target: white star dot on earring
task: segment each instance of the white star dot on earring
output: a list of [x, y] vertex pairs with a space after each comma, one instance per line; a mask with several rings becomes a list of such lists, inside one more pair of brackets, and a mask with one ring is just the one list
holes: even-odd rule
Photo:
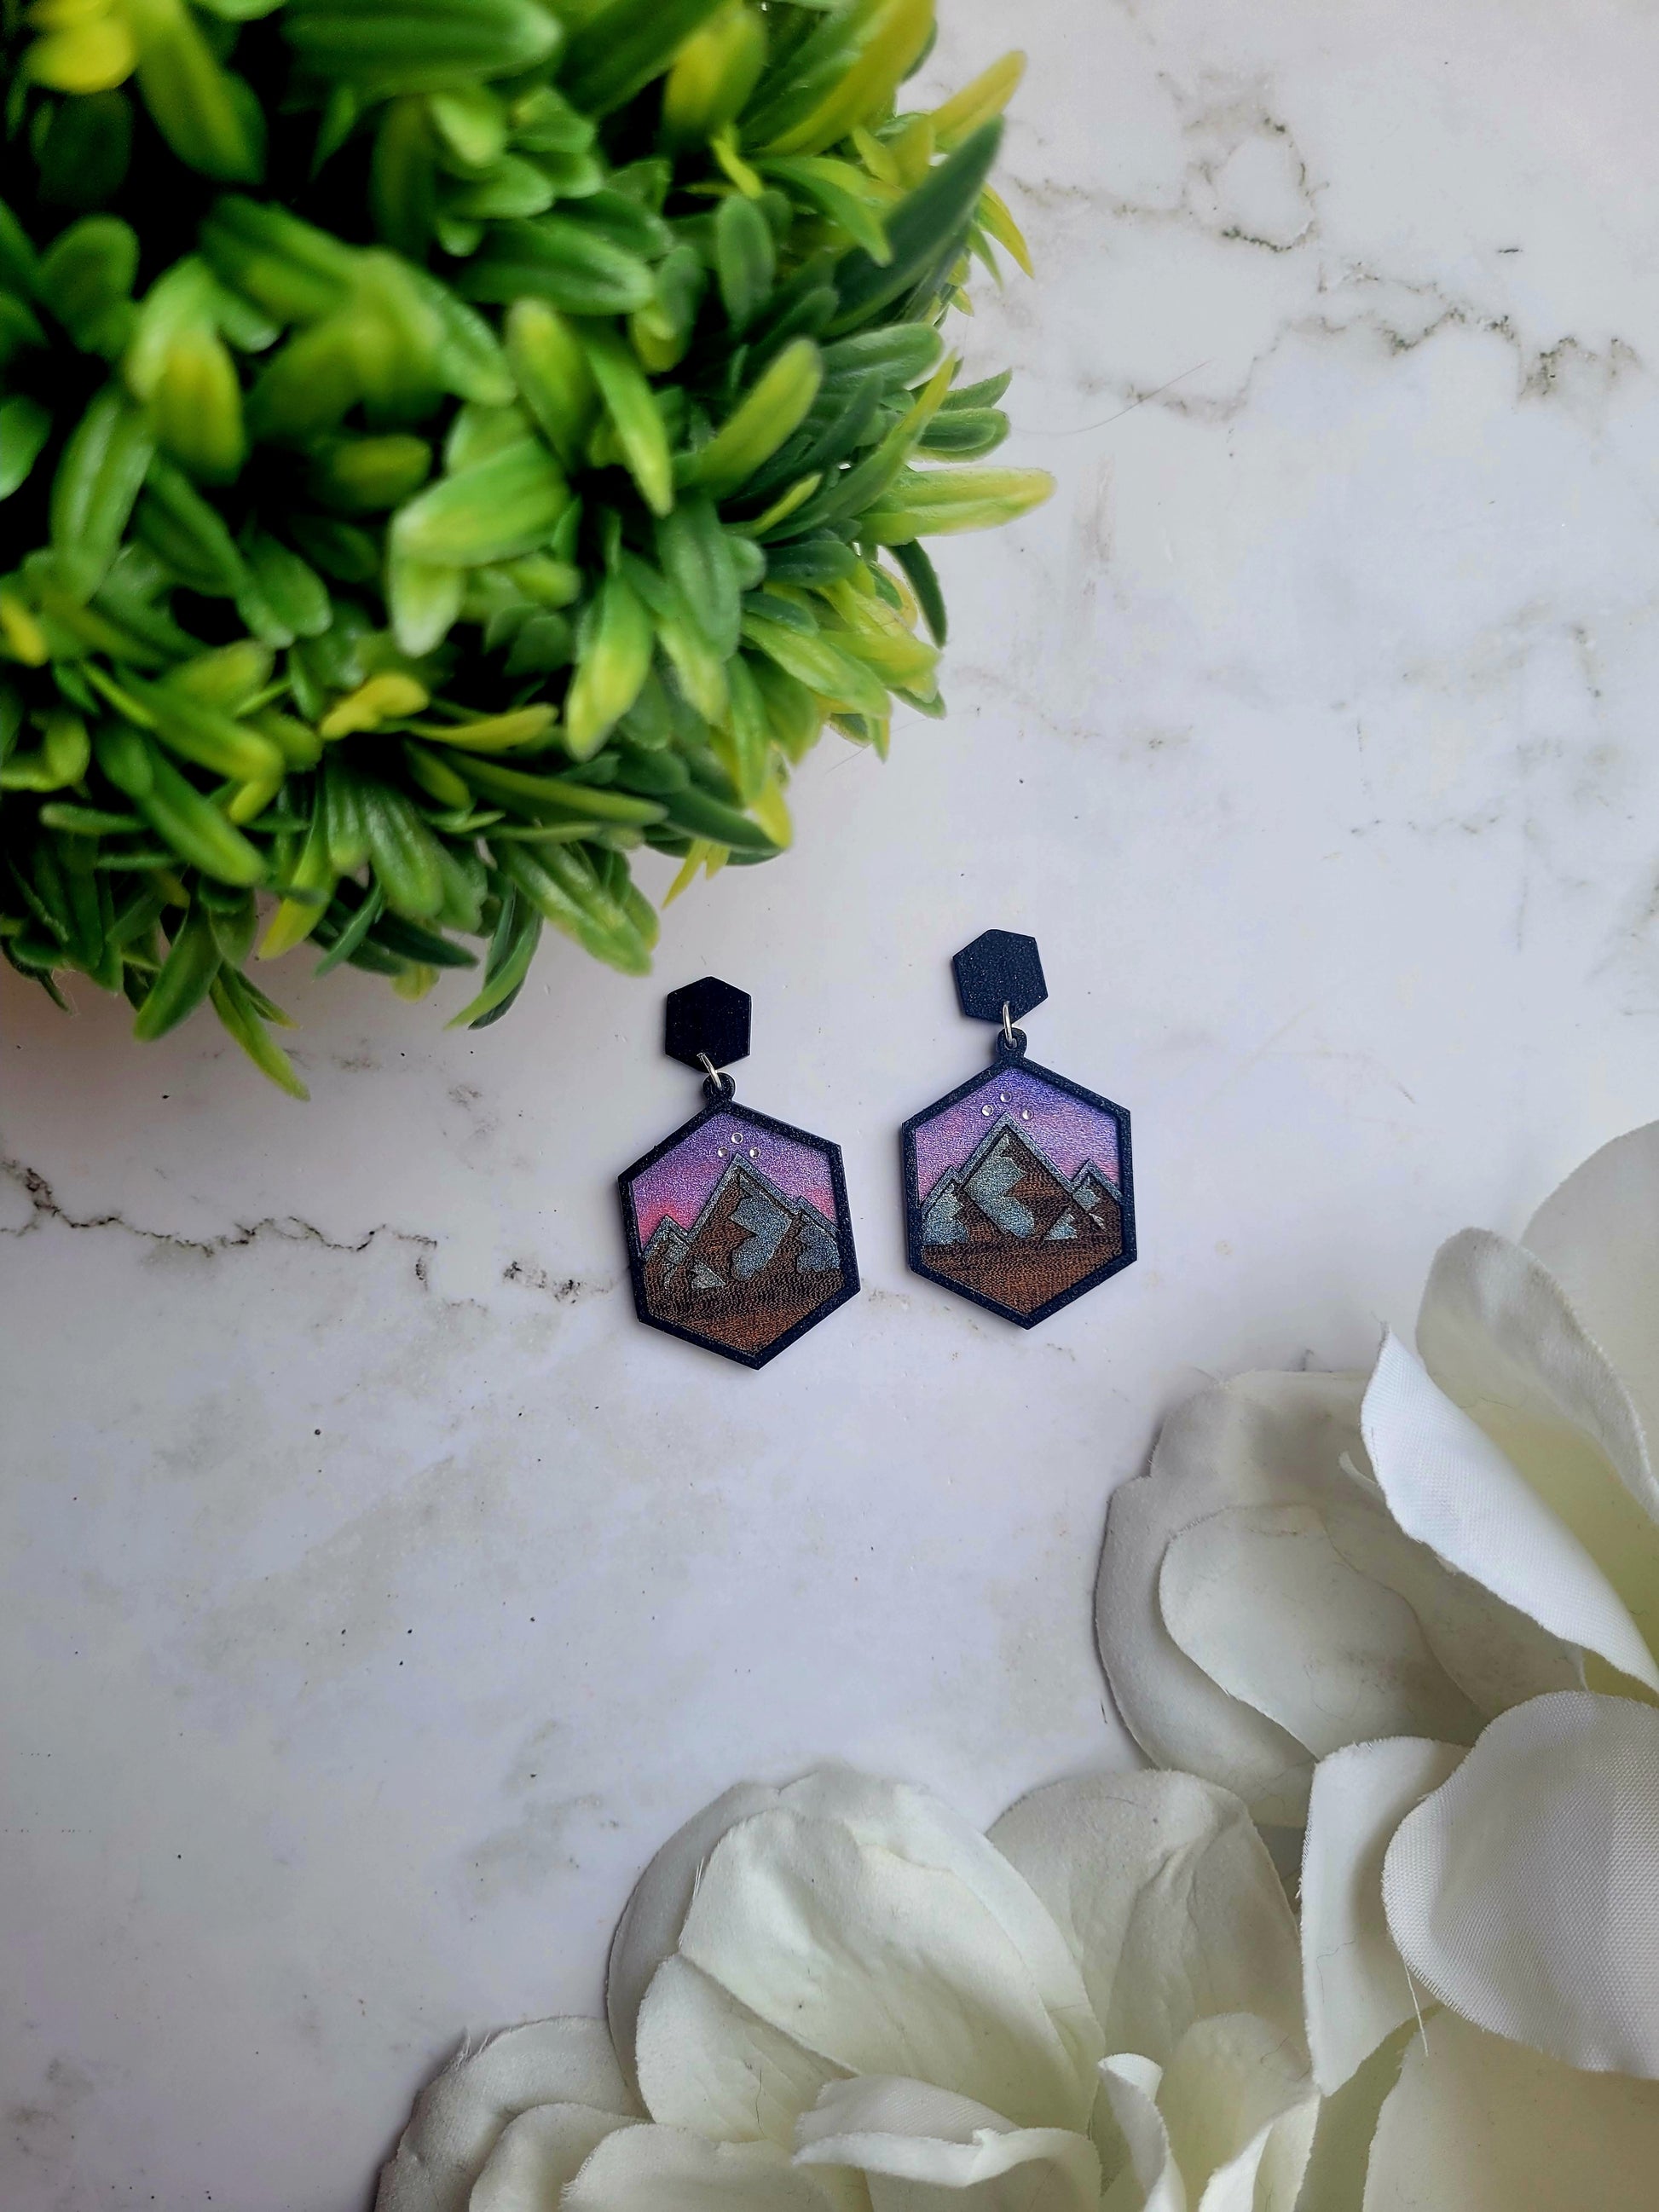
[[722, 1146], [717, 1146], [716, 1151], [716, 1157], [722, 1158], [725, 1157], [725, 1148]]
[[1007, 1094], [1000, 1094], [1000, 1103], [1008, 1103]]
[[757, 1158], [758, 1155], [757, 1147], [750, 1147], [749, 1153], [750, 1158]]
[[1029, 1122], [1030, 1116], [1029, 1109], [1022, 1109], [1021, 1114], [1022, 1120]]
[[988, 1118], [992, 1112], [992, 1109], [988, 1105], [981, 1107], [981, 1112], [982, 1115]]

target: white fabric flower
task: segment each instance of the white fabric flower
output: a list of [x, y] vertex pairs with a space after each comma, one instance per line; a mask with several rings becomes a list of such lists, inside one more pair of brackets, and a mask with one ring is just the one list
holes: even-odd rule
[[1199, 1396], [1166, 1422], [1149, 1474], [1113, 1498], [1097, 1607], [1100, 1647], [1131, 1731], [1156, 1762], [1205, 1774], [1238, 1792], [1264, 1823], [1301, 1823], [1315, 1762], [1346, 1744], [1407, 1735], [1468, 1747], [1495, 1716], [1547, 1692], [1580, 1688], [1659, 1693], [1659, 1123], [1606, 1148], [1541, 1209], [1520, 1245], [1479, 1230], [1455, 1236], [1436, 1257], [1419, 1318], [1419, 1358], [1389, 1336], [1371, 1376], [1250, 1375]]
[[608, 1983], [609, 2023], [556, 2020], [509, 2031], [447, 2069], [425, 2091], [380, 2185], [379, 2212], [1292, 2212], [1318, 2114], [1303, 2035], [1298, 1951], [1290, 1910], [1261, 1840], [1236, 1797], [1183, 1774], [1115, 1775], [1057, 1784], [1018, 1803], [986, 1838], [926, 1793], [830, 1768], [779, 1791], [746, 1785], [718, 1800], [668, 1842], [641, 1880], [617, 1932]]
[[1122, 1712], [1148, 1753], [1233, 1787], [1263, 1822], [1307, 1823], [1302, 1893], [1304, 1989], [1312, 2068], [1327, 2104], [1309, 2192], [1367, 2212], [1548, 2212], [1567, 2203], [1612, 2212], [1652, 2203], [1659, 2157], [1659, 1124], [1598, 1153], [1540, 1211], [1520, 1245], [1475, 1230], [1452, 1238], [1433, 1263], [1413, 1352], [1389, 1337], [1370, 1377], [1255, 1375], [1204, 1395], [1167, 1423], [1149, 1475], [1113, 1499], [1098, 1599], [1100, 1644]]
[[1570, 1692], [1531, 1700], [1492, 1722], [1472, 1751], [1406, 1738], [1350, 1747], [1319, 1763], [1312, 1786], [1301, 1888], [1304, 1990], [1314, 2074], [1328, 2100], [1307, 2201], [1381, 2212], [1628, 2212], [1652, 2206], [1659, 2159], [1659, 1727], [1651, 1711], [1628, 1700]]

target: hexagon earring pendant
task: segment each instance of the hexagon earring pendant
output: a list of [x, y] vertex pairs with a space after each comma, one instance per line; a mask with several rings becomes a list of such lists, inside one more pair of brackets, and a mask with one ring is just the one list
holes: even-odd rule
[[703, 1073], [704, 1109], [621, 1174], [618, 1182], [635, 1305], [641, 1322], [751, 1368], [760, 1368], [858, 1293], [860, 1283], [840, 1149], [836, 1144], [735, 1103], [735, 1080], [720, 1071], [750, 1053], [750, 1001], [748, 994], [712, 976], [672, 993], [666, 1000], [665, 1049], [669, 1056]]
[[1014, 1024], [1048, 998], [1036, 941], [1027, 935], [988, 931], [954, 957], [953, 966], [963, 1016], [996, 1024], [993, 1066], [910, 1119], [901, 1131], [908, 1261], [914, 1271], [1025, 1328], [1034, 1326], [1130, 1265], [1137, 1255], [1128, 1111], [1109, 1100], [1026, 1059], [1026, 1037]]

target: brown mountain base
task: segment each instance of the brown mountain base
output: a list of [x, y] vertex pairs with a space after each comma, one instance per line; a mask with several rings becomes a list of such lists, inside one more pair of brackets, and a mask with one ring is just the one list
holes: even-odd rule
[[841, 1291], [844, 1277], [838, 1268], [804, 1276], [783, 1273], [761, 1279], [752, 1293], [732, 1286], [648, 1300], [655, 1316], [690, 1330], [732, 1350], [752, 1353], [764, 1349]]
[[1122, 1250], [1121, 1230], [1115, 1236], [1085, 1237], [1071, 1243], [1031, 1244], [1007, 1240], [995, 1243], [931, 1247], [925, 1253], [928, 1271], [1020, 1315], [1028, 1315], [1073, 1287]]

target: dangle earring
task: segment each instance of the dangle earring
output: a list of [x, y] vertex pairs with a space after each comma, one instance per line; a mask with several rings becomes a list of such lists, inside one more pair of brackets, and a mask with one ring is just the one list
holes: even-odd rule
[[703, 1073], [704, 1109], [623, 1173], [618, 1181], [635, 1304], [640, 1321], [750, 1367], [758, 1369], [857, 1293], [860, 1285], [840, 1149], [831, 1142], [735, 1103], [736, 1082], [721, 1070], [749, 1054], [751, 1003], [749, 994], [711, 976], [668, 994], [664, 1049], [670, 1057]]
[[1036, 939], [993, 929], [956, 954], [952, 963], [963, 1014], [998, 1026], [992, 1066], [904, 1123], [902, 1139], [908, 1262], [913, 1270], [1023, 1327], [1030, 1328], [1131, 1264], [1136, 1256], [1129, 1116], [1127, 1109], [1027, 1060], [1025, 1035], [1013, 1024], [1048, 997]]

